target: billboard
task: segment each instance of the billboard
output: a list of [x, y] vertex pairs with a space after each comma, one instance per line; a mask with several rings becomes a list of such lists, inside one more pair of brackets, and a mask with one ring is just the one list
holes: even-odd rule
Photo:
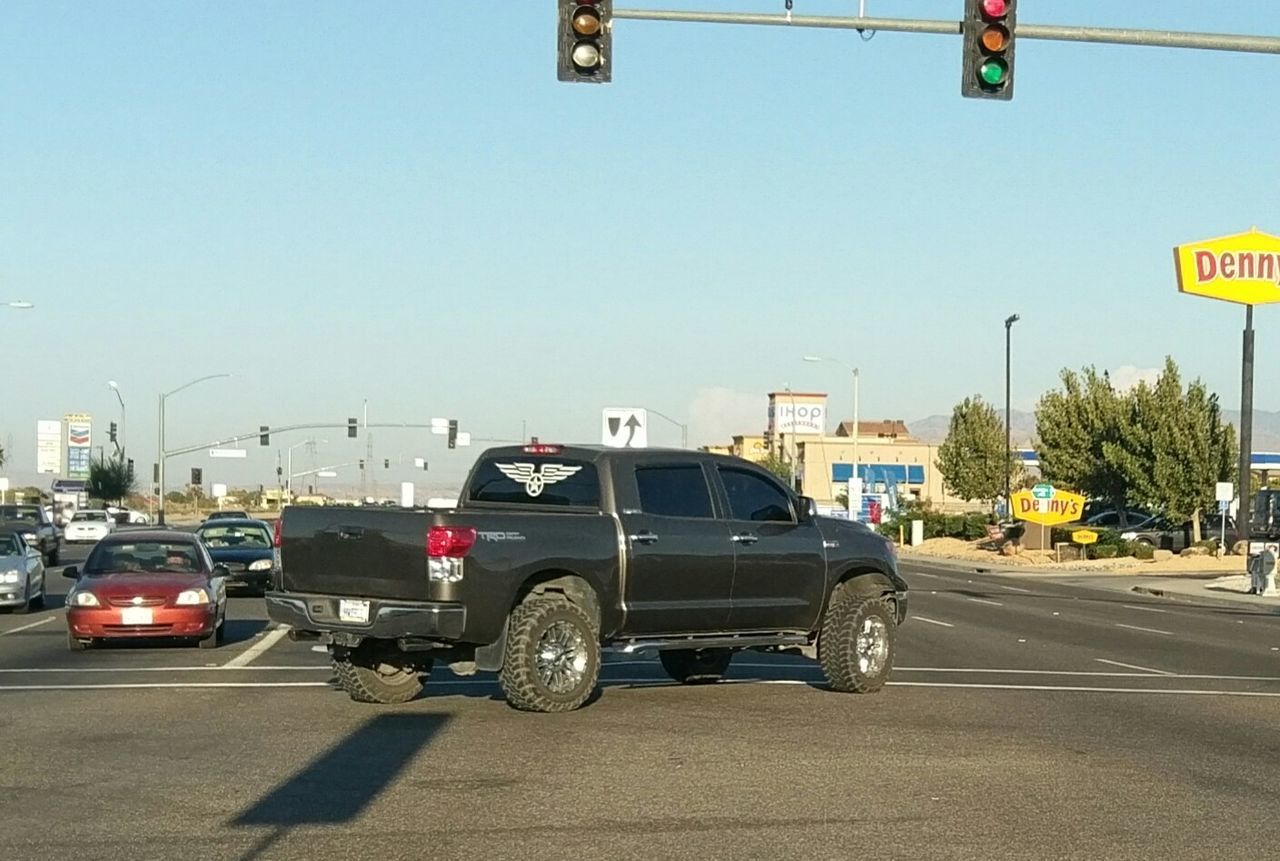
[[770, 432], [777, 434], [807, 435], [820, 436], [824, 434], [827, 410], [827, 394], [821, 393], [774, 392], [769, 394], [768, 425]]
[[1174, 248], [1174, 255], [1178, 286], [1181, 292], [1249, 305], [1280, 302], [1280, 238], [1255, 230], [1224, 237], [1185, 244]]
[[37, 473], [42, 474], [60, 474], [62, 470], [62, 422], [55, 420], [38, 420], [37, 425], [36, 443], [37, 447], [36, 455]]
[[84, 414], [68, 414], [64, 416], [67, 445], [67, 475], [72, 478], [88, 478], [91, 458], [92, 430], [91, 416]]

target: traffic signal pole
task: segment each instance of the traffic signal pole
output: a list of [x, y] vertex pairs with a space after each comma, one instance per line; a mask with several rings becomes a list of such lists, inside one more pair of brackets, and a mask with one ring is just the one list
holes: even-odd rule
[[[695, 23], [753, 25], [918, 33], [945, 35], [962, 35], [962, 23], [958, 21], [880, 18], [857, 16], [807, 16], [778, 14], [658, 10], [615, 8], [611, 14], [614, 19]], [[1280, 54], [1280, 37], [1157, 30], [1031, 24], [1018, 22], [1017, 37], [1025, 39], [1196, 49], [1252, 53]]]

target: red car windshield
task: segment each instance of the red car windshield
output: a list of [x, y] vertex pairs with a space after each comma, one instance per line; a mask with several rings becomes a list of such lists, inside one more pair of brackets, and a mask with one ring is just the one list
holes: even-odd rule
[[109, 574], [148, 573], [206, 573], [197, 548], [191, 543], [166, 542], [124, 543], [100, 544], [93, 549], [82, 570], [88, 576], [100, 576]]

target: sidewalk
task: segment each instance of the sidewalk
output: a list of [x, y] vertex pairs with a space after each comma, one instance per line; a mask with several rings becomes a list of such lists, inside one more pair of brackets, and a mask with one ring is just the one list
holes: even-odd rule
[[1249, 606], [1280, 614], [1280, 596], [1261, 596], [1249, 594], [1250, 576], [1243, 573], [1225, 575], [1221, 572], [1180, 572], [1176, 574], [1151, 574], [1111, 572], [1100, 570], [1080, 570], [1069, 572], [1037, 570], [1028, 566], [1011, 566], [952, 559], [922, 554], [914, 554], [905, 549], [899, 551], [899, 559], [904, 562], [951, 569], [959, 573], [966, 572], [1042, 580], [1061, 585], [1073, 585], [1180, 600], [1210, 601], [1231, 606]]

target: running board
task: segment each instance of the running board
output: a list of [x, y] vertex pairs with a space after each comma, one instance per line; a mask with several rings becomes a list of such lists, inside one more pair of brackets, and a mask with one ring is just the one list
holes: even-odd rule
[[660, 638], [622, 642], [606, 647], [605, 651], [627, 654], [674, 649], [733, 648], [746, 648], [768, 646], [807, 646], [810, 638], [806, 635], [760, 635], [724, 635]]

